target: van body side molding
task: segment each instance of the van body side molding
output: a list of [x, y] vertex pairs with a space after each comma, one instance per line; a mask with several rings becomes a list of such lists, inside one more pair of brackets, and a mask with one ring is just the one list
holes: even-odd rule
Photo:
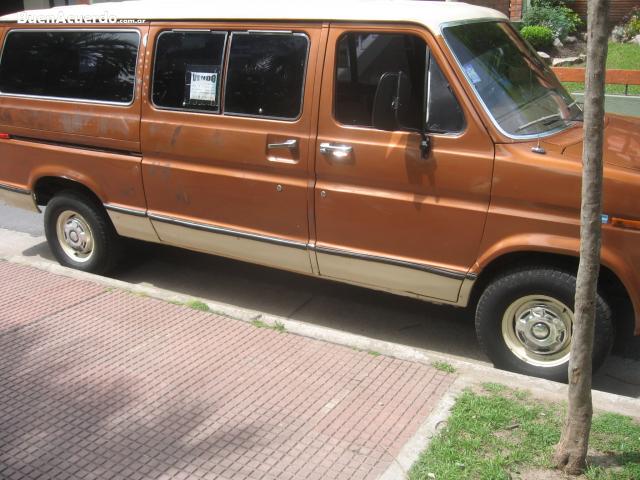
[[129, 208], [111, 204], [103, 204], [104, 208], [109, 211], [131, 215], [139, 217], [146, 217], [147, 215], [146, 210], [137, 209]]
[[345, 257], [386, 264], [425, 272], [443, 276], [457, 280], [463, 280], [468, 277], [466, 273], [437, 267], [390, 258], [352, 252], [344, 250], [324, 247], [314, 247], [315, 252]]
[[[111, 204], [104, 204], [117, 230], [126, 228], [130, 237], [178, 246], [194, 250], [241, 259], [237, 254], [228, 254], [227, 246], [214, 239], [218, 235], [257, 242], [256, 247], [260, 244], [283, 248], [270, 253], [281, 259], [288, 259], [295, 263], [300, 260], [294, 251], [311, 252], [365, 262], [361, 265], [397, 267], [396, 275], [403, 271], [425, 276], [416, 278], [424, 287], [428, 284], [439, 285], [447, 292], [446, 298], [428, 295], [426, 291], [420, 293], [409, 290], [383, 287], [352, 278], [341, 279], [329, 276], [341, 281], [419, 298], [428, 299], [432, 301], [464, 306], [468, 300], [468, 292], [478, 276], [473, 274], [429, 265], [334, 248], [317, 246], [313, 244], [253, 233], [178, 218], [149, 212], [142, 209], [129, 208]], [[158, 230], [159, 238], [151, 238], [151, 234], [143, 236], [132, 232], [133, 227], [142, 232], [142, 225], [134, 224], [134, 219], [156, 222], [156, 230], [163, 224], [181, 228], [181, 235], [178, 231]], [[188, 238], [188, 230], [212, 234], [211, 243], [204, 237]], [[309, 274], [314, 272], [294, 267], [287, 269]], [[263, 259], [259, 263], [277, 267], [278, 262], [267, 262]], [[171, 237], [163, 239], [163, 233]]]
[[15, 193], [26, 195], [31, 195], [31, 191], [30, 190], [17, 187], [5, 184], [0, 183], [0, 189], [3, 190], [10, 192]]
[[171, 224], [208, 232], [253, 240], [299, 249], [307, 249], [307, 244], [303, 242], [299, 242], [268, 236], [257, 234], [196, 222], [189, 221], [151, 213], [147, 213], [148, 217], [154, 221]]

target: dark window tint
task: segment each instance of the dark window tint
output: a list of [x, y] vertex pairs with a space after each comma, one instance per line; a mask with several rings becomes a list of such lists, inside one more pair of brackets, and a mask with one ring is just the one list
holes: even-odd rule
[[164, 32], [158, 37], [155, 59], [152, 99], [155, 105], [162, 107], [211, 111], [219, 111], [220, 81], [226, 36], [226, 32]]
[[0, 68], [0, 89], [1, 93], [32, 95], [86, 100], [128, 103], [133, 100], [134, 94], [136, 63], [139, 41], [139, 34], [134, 32], [80, 31], [14, 31], [9, 34], [4, 46]]
[[225, 93], [225, 113], [231, 113], [292, 119], [297, 118], [301, 111], [302, 97], [308, 46], [307, 36], [291, 34], [234, 33], [232, 38]]
[[366, 33], [348, 33], [339, 38], [335, 94], [335, 117], [341, 124], [371, 127], [384, 130], [421, 129], [422, 125], [425, 84], [426, 44], [420, 39], [411, 35]]
[[461, 108], [440, 68], [434, 58], [430, 57], [429, 75], [428, 96], [427, 123], [427, 131], [435, 133], [448, 133], [459, 132], [463, 130], [465, 125], [465, 119]]

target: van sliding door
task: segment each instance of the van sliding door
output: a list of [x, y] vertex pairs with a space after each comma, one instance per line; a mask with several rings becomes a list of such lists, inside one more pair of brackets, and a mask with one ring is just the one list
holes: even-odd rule
[[143, 112], [141, 135], [143, 154], [143, 175], [149, 215], [162, 242], [305, 273], [312, 271], [307, 244], [309, 240], [308, 215], [309, 177], [312, 169], [308, 151], [315, 140], [313, 114], [315, 70], [321, 27], [312, 25], [250, 24], [188, 24], [153, 24], [148, 43], [148, 51], [153, 60], [147, 71], [151, 82]]

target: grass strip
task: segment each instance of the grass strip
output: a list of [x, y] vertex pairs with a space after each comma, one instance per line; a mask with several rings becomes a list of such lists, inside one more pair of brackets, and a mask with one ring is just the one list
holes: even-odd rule
[[[555, 445], [558, 441], [566, 407], [561, 404], [546, 402], [531, 398], [527, 391], [515, 390], [496, 384], [485, 384], [473, 390], [466, 390], [458, 399], [444, 428], [432, 441], [409, 472], [409, 478], [413, 480], [470, 479], [513, 480], [561, 479], [565, 477], [553, 469], [551, 461]], [[584, 476], [575, 478], [587, 480], [640, 480], [640, 423], [628, 417], [609, 413], [595, 414], [591, 433], [589, 467]]]

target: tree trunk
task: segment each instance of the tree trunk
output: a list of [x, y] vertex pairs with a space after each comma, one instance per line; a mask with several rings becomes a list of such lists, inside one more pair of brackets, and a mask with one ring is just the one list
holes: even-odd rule
[[592, 378], [592, 355], [596, 308], [597, 285], [600, 266], [603, 164], [604, 93], [605, 67], [607, 53], [609, 0], [588, 0], [588, 30], [584, 117], [584, 132], [580, 256], [575, 303], [575, 317], [569, 367], [569, 386], [567, 418], [562, 433], [560, 441], [556, 447], [554, 462], [558, 468], [572, 475], [581, 474], [585, 467], [593, 411], [591, 394]]

